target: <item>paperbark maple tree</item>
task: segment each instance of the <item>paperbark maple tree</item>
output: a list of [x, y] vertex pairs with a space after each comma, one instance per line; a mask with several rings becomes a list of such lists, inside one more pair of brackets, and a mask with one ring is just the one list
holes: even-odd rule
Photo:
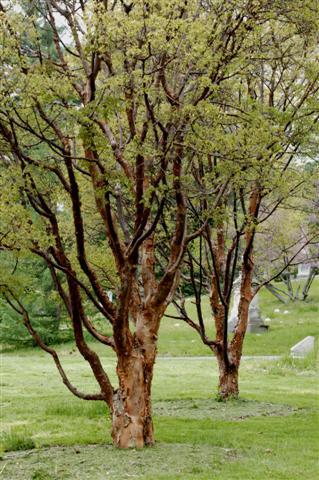
[[[28, 11], [20, 11], [19, 2], [0, 2], [2, 36], [0, 134], [2, 151], [1, 248], [17, 252], [26, 250], [42, 258], [50, 269], [56, 289], [71, 320], [76, 346], [90, 366], [100, 390], [98, 394], [84, 394], [71, 384], [54, 349], [46, 345], [34, 329], [28, 312], [15, 289], [2, 281], [2, 294], [13, 309], [23, 317], [24, 324], [39, 346], [52, 355], [63, 381], [72, 393], [85, 400], [104, 400], [111, 411], [113, 443], [120, 447], [142, 447], [154, 443], [151, 407], [151, 388], [159, 324], [178, 284], [180, 265], [187, 243], [201, 232], [203, 225], [187, 234], [187, 191], [193, 155], [187, 138], [203, 115], [214, 115], [210, 102], [215, 88], [228, 78], [230, 65], [236, 72], [239, 56], [250, 39], [256, 14], [254, 1], [237, 11], [222, 2], [147, 2], [67, 1], [49, 0], [33, 2]], [[105, 346], [113, 349], [117, 357], [118, 388], [113, 387], [99, 357], [85, 339], [85, 330]], [[164, 216], [167, 254], [164, 264], [157, 262], [156, 251]], [[111, 333], [98, 329], [88, 313], [91, 308], [108, 322]], [[98, 241], [92, 242], [90, 236], [93, 217], [99, 232]], [[114, 300], [110, 300], [106, 292], [106, 285], [114, 291]], [[102, 269], [103, 254], [113, 259]], [[43, 31], [51, 43], [46, 45], [41, 36]], [[115, 275], [108, 275], [108, 268], [115, 270]]]
[[[207, 214], [187, 229], [187, 216], [192, 204], [192, 195], [203, 196], [203, 186], [193, 180], [199, 158], [213, 157], [220, 147], [220, 128], [230, 92], [236, 92], [243, 78], [248, 78], [251, 95], [255, 76], [249, 74], [250, 58], [263, 25], [276, 13], [267, 1], [227, 2], [149, 1], [145, 2], [71, 1], [47, 0], [32, 3], [30, 11], [22, 13], [17, 2], [0, 2], [2, 23], [0, 137], [2, 153], [1, 248], [17, 252], [26, 250], [42, 258], [48, 265], [57, 291], [71, 320], [76, 346], [90, 366], [100, 390], [97, 394], [81, 393], [67, 378], [56, 351], [44, 343], [32, 325], [32, 319], [15, 289], [2, 281], [2, 294], [14, 310], [22, 316], [25, 325], [40, 347], [52, 355], [63, 381], [72, 393], [83, 399], [106, 401], [112, 416], [112, 435], [114, 444], [120, 447], [141, 447], [154, 444], [151, 407], [151, 388], [160, 321], [178, 286], [182, 258], [190, 241], [209, 230], [221, 237], [222, 222], [210, 226], [210, 218], [219, 212], [230, 178], [239, 170], [234, 162], [212, 163], [208, 178], [214, 186]], [[118, 387], [112, 385], [99, 357], [86, 339], [84, 330], [116, 353]], [[252, 241], [254, 228], [245, 230], [247, 275], [241, 310], [248, 309], [247, 287], [251, 279]], [[248, 220], [245, 225], [253, 225], [261, 193], [257, 182], [252, 182]], [[107, 328], [99, 329], [90, 315], [92, 310], [108, 323]], [[232, 150], [227, 135], [222, 153], [225, 157]], [[158, 261], [162, 240], [165, 244], [165, 259]], [[51, 43], [47, 46], [40, 37], [44, 29]], [[115, 296], [111, 302], [106, 292], [111, 288]], [[244, 334], [244, 322], [238, 335], [241, 343]], [[222, 328], [225, 339], [225, 321], [223, 316]], [[94, 230], [97, 235], [93, 242], [91, 235]]]
[[[318, 105], [319, 79], [317, 41], [318, 7], [315, 2], [308, 2], [301, 12], [299, 3], [290, 2], [288, 10], [284, 9], [262, 26], [255, 47], [251, 51], [250, 65], [242, 74], [240, 82], [235, 78], [227, 97], [223, 95], [214, 101], [220, 105], [220, 119], [211, 145], [193, 168], [194, 178], [201, 192], [200, 201], [194, 200], [192, 207], [193, 222], [210, 220], [193, 247], [189, 248], [185, 263], [189, 271], [184, 280], [192, 283], [197, 311], [197, 322], [190, 317], [185, 306], [185, 299], [180, 292], [175, 301], [179, 316], [198, 332], [202, 340], [216, 355], [219, 368], [219, 394], [221, 398], [237, 397], [239, 392], [238, 375], [248, 321], [249, 305], [260, 288], [279, 276], [289, 265], [306, 245], [318, 242], [318, 228], [302, 236], [300, 243], [289, 256], [289, 262], [271, 276], [255, 277], [255, 258], [256, 236], [262, 235], [265, 222], [292, 198], [302, 198], [305, 189], [314, 191], [315, 181], [318, 177], [318, 168], [309, 173], [301, 166], [302, 158], [312, 157], [313, 147], [318, 137]], [[228, 331], [228, 318], [234, 281], [239, 272], [241, 276], [237, 323], [233, 332]], [[206, 324], [201, 305], [203, 293], [208, 293], [215, 327], [215, 338], [210, 338], [206, 332]], [[224, 195], [219, 198], [211, 194], [221, 177], [226, 179]], [[198, 127], [198, 135], [204, 135], [208, 131], [206, 123]], [[285, 233], [272, 231], [273, 237]]]

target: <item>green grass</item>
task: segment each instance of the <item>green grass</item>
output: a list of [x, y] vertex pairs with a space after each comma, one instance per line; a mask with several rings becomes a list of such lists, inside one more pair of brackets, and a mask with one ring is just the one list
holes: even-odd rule
[[[159, 353], [155, 369], [153, 389], [154, 418], [157, 444], [154, 448], [141, 451], [118, 451], [111, 446], [110, 423], [105, 405], [100, 402], [87, 402], [74, 398], [63, 386], [51, 358], [37, 349], [24, 349], [8, 352], [2, 356], [1, 395], [2, 459], [0, 463], [0, 477], [4, 480], [54, 480], [73, 479], [94, 480], [137, 478], [145, 480], [188, 480], [235, 479], [313, 480], [318, 474], [318, 378], [316, 365], [317, 351], [303, 359], [290, 359], [289, 348], [307, 335], [318, 335], [319, 278], [317, 279], [308, 302], [295, 302], [287, 306], [281, 304], [266, 291], [262, 291], [260, 303], [263, 317], [271, 318], [270, 331], [264, 335], [247, 334], [244, 351], [246, 355], [283, 355], [278, 361], [243, 359], [240, 374], [241, 399], [226, 404], [215, 401], [218, 373], [215, 359], [197, 357], [211, 354], [201, 343], [196, 333], [181, 321], [164, 319], [160, 332]], [[97, 392], [97, 387], [87, 364], [69, 343], [57, 347], [64, 367], [72, 382], [84, 392]], [[92, 341], [92, 347], [98, 351], [115, 386], [115, 356], [102, 346]], [[205, 298], [205, 317], [213, 336], [213, 329], [208, 302]], [[179, 356], [188, 355], [193, 358], [165, 358], [165, 355]], [[194, 306], [189, 298], [188, 307], [194, 314]]]
[[[318, 338], [319, 299], [319, 278], [316, 278], [311, 288], [309, 297], [306, 302], [298, 301], [292, 302], [287, 305], [280, 303], [271, 293], [264, 289], [260, 293], [260, 303], [262, 319], [270, 318], [269, 331], [262, 334], [246, 334], [243, 351], [244, 355], [289, 355], [290, 348], [309, 334]], [[159, 355], [174, 356], [203, 356], [211, 354], [211, 350], [201, 342], [199, 335], [183, 321], [164, 317], [160, 326], [158, 349]], [[203, 313], [209, 335], [213, 338], [215, 331], [208, 299], [207, 297], [203, 297]], [[114, 355], [111, 349], [92, 341], [95, 349], [104, 356], [113, 357]], [[186, 302], [187, 310], [196, 322], [196, 309], [192, 298], [188, 298]], [[58, 351], [68, 350], [76, 352], [72, 343], [56, 346]], [[18, 349], [21, 354], [32, 352], [33, 348]], [[174, 306], [169, 306], [167, 313], [177, 315]], [[278, 308], [281, 312], [275, 312]]]
[[35, 448], [35, 444], [33, 440], [30, 436], [24, 434], [23, 431], [18, 432], [14, 431], [8, 431], [3, 434], [1, 444], [2, 442], [1, 449], [3, 452], [12, 451], [27, 450]]
[[[243, 355], [285, 355], [289, 353], [291, 347], [306, 336], [310, 335], [318, 337], [319, 303], [319, 278], [316, 278], [311, 288], [309, 297], [306, 302], [296, 301], [285, 305], [277, 300], [271, 293], [264, 289], [260, 292], [260, 306], [262, 319], [270, 318], [269, 331], [262, 334], [246, 334]], [[181, 320], [164, 318], [161, 325], [159, 340], [159, 354], [176, 356], [183, 355], [209, 355], [210, 351], [201, 341], [197, 333]], [[214, 327], [207, 296], [203, 301], [203, 315], [207, 326], [207, 330], [213, 338], [214, 334]], [[196, 311], [193, 299], [189, 298], [185, 303], [191, 318], [196, 319]], [[176, 315], [175, 307], [169, 306], [169, 314]], [[278, 308], [281, 312], [275, 312]]]
[[[154, 448], [138, 451], [118, 451], [111, 446], [109, 418], [104, 403], [81, 401], [72, 396], [61, 383], [52, 361], [43, 353], [34, 350], [5, 354], [2, 359], [2, 427], [5, 433], [3, 439], [4, 449], [12, 451], [4, 453], [0, 466], [2, 480], [49, 480], [78, 479], [91, 480], [136, 478], [160, 480], [251, 479], [313, 480], [318, 470], [318, 417], [316, 411], [318, 404], [318, 380], [314, 355], [306, 360], [292, 360], [285, 358], [278, 361], [244, 360], [241, 371], [241, 399], [224, 404], [215, 400], [218, 373], [214, 359], [171, 359], [159, 358], [156, 364], [153, 389], [155, 427], [157, 444]], [[63, 364], [73, 382], [84, 391], [95, 391], [96, 387], [86, 364], [79, 356], [66, 349], [60, 351]], [[10, 449], [7, 440], [11, 437], [29, 439], [37, 446], [35, 450], [18, 451], [14, 443]], [[104, 357], [104, 365], [114, 381], [114, 358]]]

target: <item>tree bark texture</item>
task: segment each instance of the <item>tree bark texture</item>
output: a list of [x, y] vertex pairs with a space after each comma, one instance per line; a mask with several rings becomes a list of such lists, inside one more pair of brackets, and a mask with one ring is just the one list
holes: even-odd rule
[[150, 311], [144, 311], [136, 316], [136, 331], [133, 337], [133, 346], [131, 350], [118, 352], [117, 374], [119, 382], [119, 387], [115, 392], [113, 398], [112, 423], [112, 436], [114, 444], [121, 448], [141, 448], [145, 446], [150, 446], [154, 444], [154, 432], [152, 419], [151, 390], [153, 371], [157, 350], [157, 334], [159, 323], [159, 317]]
[[115, 446], [122, 448], [141, 448], [145, 446], [150, 446], [154, 444], [154, 432], [152, 419], [151, 400], [151, 384], [153, 373], [154, 359], [146, 359], [139, 350], [134, 350], [129, 358], [125, 357], [119, 359], [117, 367], [117, 373], [119, 380], [119, 388], [115, 391], [113, 399], [112, 426], [112, 437]]
[[226, 400], [234, 398], [238, 398], [239, 393], [238, 374], [238, 366], [233, 363], [229, 365], [226, 364], [222, 355], [217, 354], [217, 358], [219, 369], [219, 377], [218, 394], [221, 399]]

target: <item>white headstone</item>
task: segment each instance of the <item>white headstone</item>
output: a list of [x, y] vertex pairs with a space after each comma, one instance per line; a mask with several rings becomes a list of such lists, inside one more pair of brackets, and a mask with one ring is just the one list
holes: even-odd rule
[[110, 302], [114, 301], [113, 300], [113, 292], [112, 291], [108, 291], [107, 294], [108, 297]]
[[298, 265], [298, 269], [297, 278], [304, 278], [309, 276], [311, 268], [311, 265], [306, 263], [302, 263]]
[[233, 286], [234, 290], [233, 299], [233, 303], [231, 311], [229, 316], [228, 323], [228, 329], [230, 332], [233, 331], [236, 325], [237, 321], [238, 310], [240, 299], [240, 294], [241, 274], [234, 282]]
[[295, 345], [290, 349], [290, 353], [293, 358], [301, 358], [305, 357], [308, 353], [311, 353], [314, 349], [314, 342], [315, 338], [312, 336], [307, 336], [302, 340]]
[[266, 331], [268, 327], [264, 325], [261, 316], [259, 304], [259, 298], [257, 293], [253, 298], [250, 304], [249, 309], [249, 318], [247, 328], [247, 332], [254, 333], [258, 332], [259, 334], [261, 331]]

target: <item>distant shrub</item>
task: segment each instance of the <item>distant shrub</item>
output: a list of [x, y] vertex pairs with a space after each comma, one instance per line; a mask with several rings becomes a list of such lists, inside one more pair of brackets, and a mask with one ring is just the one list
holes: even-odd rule
[[[35, 346], [36, 344], [23, 324], [20, 316], [4, 303], [0, 301], [0, 342], [4, 345], [12, 345], [16, 347], [22, 347]], [[53, 316], [55, 315], [49, 316], [45, 312], [35, 313], [30, 308], [30, 317], [34, 328], [40, 335], [44, 342], [48, 345], [63, 343], [72, 340], [72, 333], [71, 328], [62, 329], [59, 319]]]

